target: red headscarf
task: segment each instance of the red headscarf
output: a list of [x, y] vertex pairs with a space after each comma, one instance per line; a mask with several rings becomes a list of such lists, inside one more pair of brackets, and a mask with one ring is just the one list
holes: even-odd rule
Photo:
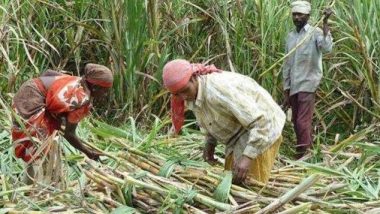
[[[181, 59], [169, 61], [164, 67], [163, 70], [163, 81], [164, 85], [173, 95], [185, 87], [190, 80], [192, 76], [197, 75], [203, 75], [208, 74], [214, 72], [221, 72], [213, 65], [206, 66], [202, 64], [191, 64], [189, 61]], [[185, 116], [184, 117], [185, 109], [185, 105], [184, 100], [177, 96], [172, 95], [171, 100], [171, 117], [176, 133], [178, 134], [182, 127], [184, 122]]]

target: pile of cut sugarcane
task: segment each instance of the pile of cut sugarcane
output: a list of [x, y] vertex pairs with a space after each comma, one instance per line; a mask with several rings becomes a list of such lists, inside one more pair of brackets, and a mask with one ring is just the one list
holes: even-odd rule
[[[223, 172], [223, 165], [211, 166], [201, 160], [202, 147], [200, 135], [188, 135], [178, 138], [169, 138], [165, 136], [149, 135], [145, 138], [130, 140], [130, 135], [122, 129], [113, 128], [108, 134], [104, 133], [110, 128], [100, 124], [90, 127], [95, 135], [91, 134], [88, 138], [104, 156], [101, 162], [81, 158], [77, 155], [66, 155], [67, 164], [72, 166], [67, 171], [68, 177], [64, 179], [66, 187], [60, 189], [50, 185], [39, 183], [30, 186], [12, 185], [14, 178], [1, 175], [0, 181], [3, 188], [0, 194], [0, 212], [5, 211], [11, 213], [32, 212], [105, 213], [109, 212], [120, 213], [354, 213], [364, 211], [377, 212], [376, 208], [380, 206], [379, 194], [380, 190], [378, 153], [371, 154], [378, 145], [366, 142], [365, 137], [372, 129], [366, 129], [353, 135], [335, 146], [323, 151], [327, 159], [320, 163], [309, 163], [305, 161], [293, 161], [280, 156], [272, 172], [270, 182], [265, 185], [249, 178], [242, 187], [231, 184], [232, 176], [231, 172]], [[223, 163], [223, 158], [217, 158]]]

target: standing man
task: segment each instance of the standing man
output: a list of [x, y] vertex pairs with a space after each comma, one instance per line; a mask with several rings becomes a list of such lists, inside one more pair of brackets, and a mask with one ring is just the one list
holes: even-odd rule
[[222, 71], [212, 66], [205, 66], [201, 64], [192, 64], [186, 60], [177, 59], [169, 62], [163, 67], [163, 85], [172, 93], [172, 118], [175, 131], [179, 132], [184, 120], [185, 101], [188, 108], [194, 112], [197, 122], [205, 131], [206, 141], [203, 157], [209, 163], [215, 162], [214, 154], [216, 143], [222, 143], [226, 145], [226, 155], [225, 170], [233, 170], [234, 183], [240, 183], [248, 176], [264, 183], [267, 182], [282, 140], [282, 130], [285, 123], [285, 114], [267, 91], [251, 78], [237, 73]]
[[317, 27], [313, 27], [307, 23], [310, 17], [311, 5], [308, 1], [296, 1], [291, 4], [293, 21], [296, 29], [288, 34], [286, 41], [286, 54], [296, 48], [296, 49], [286, 60], [283, 67], [284, 93], [284, 108], [292, 107], [292, 119], [297, 139], [297, 144], [296, 148], [297, 154], [297, 158], [302, 158], [312, 145], [312, 121], [314, 109], [315, 97], [315, 92], [319, 85], [322, 75], [322, 52], [330, 52], [332, 49], [332, 38], [328, 24], [328, 19], [332, 13], [331, 9], [324, 10], [323, 30]]

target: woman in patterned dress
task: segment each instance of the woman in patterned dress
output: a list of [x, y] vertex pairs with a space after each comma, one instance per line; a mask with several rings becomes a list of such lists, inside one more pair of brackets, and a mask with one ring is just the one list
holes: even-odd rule
[[[64, 125], [63, 136], [72, 146], [84, 153], [90, 158], [95, 160], [99, 159], [99, 153], [91, 150], [84, 145], [78, 137], [75, 132], [78, 122], [89, 114], [92, 104], [92, 99], [104, 96], [112, 86], [113, 80], [113, 74], [107, 67], [95, 64], [87, 64], [85, 67], [85, 75], [82, 77], [73, 76], [49, 70], [37, 78], [31, 79], [23, 84], [15, 95], [13, 102], [13, 107], [18, 117], [15, 117], [12, 129], [12, 138], [15, 150], [15, 156], [21, 159], [28, 164], [40, 158], [42, 154], [37, 154], [38, 149], [37, 142], [44, 142], [52, 135], [55, 130], [61, 129], [61, 125]], [[49, 149], [42, 149], [46, 155]]]

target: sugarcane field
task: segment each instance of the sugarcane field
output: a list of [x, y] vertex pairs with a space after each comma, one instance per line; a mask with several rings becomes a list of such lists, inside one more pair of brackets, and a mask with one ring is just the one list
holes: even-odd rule
[[89, 0], [0, 0], [0, 214], [78, 213], [113, 214], [157, 213], [282, 214], [380, 214], [380, 0]]

